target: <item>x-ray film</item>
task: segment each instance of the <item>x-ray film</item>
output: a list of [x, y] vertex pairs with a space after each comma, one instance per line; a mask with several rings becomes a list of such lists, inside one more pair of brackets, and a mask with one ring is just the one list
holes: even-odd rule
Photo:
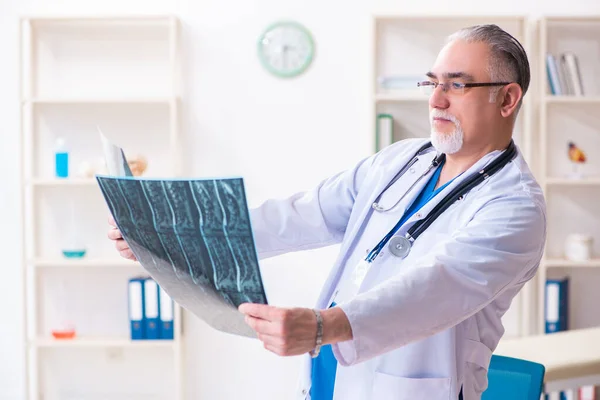
[[177, 180], [111, 176], [96, 176], [97, 181], [107, 204], [125, 240], [142, 266], [173, 300], [217, 330], [242, 336], [255, 337], [255, 332], [245, 323], [243, 315], [236, 309], [243, 302], [268, 304], [261, 277], [242, 178]]
[[101, 140], [105, 157], [106, 166], [109, 174], [113, 176], [133, 176], [133, 175], [128, 164], [123, 150], [119, 147], [111, 143], [104, 135], [99, 127], [97, 127]]

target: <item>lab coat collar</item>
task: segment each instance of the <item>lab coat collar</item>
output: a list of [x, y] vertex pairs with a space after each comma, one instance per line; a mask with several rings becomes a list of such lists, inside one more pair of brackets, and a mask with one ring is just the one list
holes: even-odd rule
[[[429, 213], [444, 197], [458, 186], [471, 175], [476, 173], [482, 169], [500, 155], [505, 150], [494, 150], [481, 158], [471, 167], [457, 177], [433, 198], [422, 207], [419, 211], [410, 217], [398, 232], [399, 234], [403, 234], [416, 222], [426, 217]], [[489, 180], [486, 180], [470, 190], [470, 191], [461, 197], [457, 202], [465, 201], [471, 194], [480, 190]], [[420, 184], [418, 189], [415, 193], [419, 193], [425, 185], [433, 173], [432, 170], [424, 180]], [[453, 207], [451, 206], [444, 212], [448, 212]], [[417, 195], [415, 194], [411, 198], [411, 200]]]

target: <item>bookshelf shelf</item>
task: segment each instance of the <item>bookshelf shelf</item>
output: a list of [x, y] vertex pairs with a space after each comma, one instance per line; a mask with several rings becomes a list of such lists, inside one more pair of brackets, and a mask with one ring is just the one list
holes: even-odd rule
[[112, 337], [82, 337], [71, 339], [56, 339], [49, 337], [39, 337], [30, 343], [31, 347], [42, 348], [111, 348], [115, 347], [154, 348], [173, 348], [175, 344], [171, 341], [165, 340], [131, 340], [127, 338]]
[[70, 98], [35, 98], [23, 100], [23, 104], [27, 105], [31, 104], [36, 105], [60, 105], [79, 104], [77, 105], [86, 104], [94, 105], [105, 104], [117, 104], [115, 105], [124, 104], [132, 105], [139, 104], [163, 104], [167, 105], [179, 99], [176, 97], [116, 97], [112, 98], [108, 97], [72, 97]]
[[103, 269], [110, 268], [114, 268], [141, 267], [139, 263], [124, 259], [109, 259], [95, 258], [76, 260], [63, 259], [59, 258], [54, 259], [48, 258], [36, 259], [30, 261], [30, 265], [39, 268], [99, 268]]
[[600, 104], [600, 96], [587, 96], [565, 95], [550, 95], [543, 97], [543, 101], [549, 104]]
[[600, 185], [600, 178], [587, 178], [581, 179], [559, 178], [547, 178], [545, 181], [546, 185], [551, 186], [596, 186]]
[[548, 268], [600, 268], [600, 258], [592, 259], [588, 261], [569, 261], [571, 260], [552, 258], [554, 259], [548, 259], [544, 261], [545, 266]]
[[118, 25], [128, 28], [149, 27], [156, 27], [169, 28], [176, 20], [176, 16], [160, 15], [153, 16], [149, 15], [125, 15], [121, 16], [109, 15], [93, 15], [95, 16], [83, 15], [55, 16], [39, 15], [31, 15], [26, 17], [34, 27], [54, 26], [63, 27], [83, 27], [88, 28], [92, 25], [97, 26], [113, 26]]
[[97, 181], [92, 178], [69, 178], [65, 179], [34, 179], [29, 182], [29, 186], [40, 187], [62, 187], [75, 186], [97, 186]]
[[375, 96], [375, 100], [377, 103], [388, 102], [411, 102], [426, 103], [430, 100], [428, 97], [417, 93], [412, 94], [394, 93], [377, 93]]

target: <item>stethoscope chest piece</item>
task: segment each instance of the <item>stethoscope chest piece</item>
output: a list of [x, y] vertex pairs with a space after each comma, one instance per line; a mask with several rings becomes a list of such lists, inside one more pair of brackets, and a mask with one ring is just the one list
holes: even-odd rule
[[405, 258], [409, 254], [411, 246], [410, 241], [406, 237], [402, 236], [394, 236], [389, 240], [388, 247], [389, 251], [396, 257]]

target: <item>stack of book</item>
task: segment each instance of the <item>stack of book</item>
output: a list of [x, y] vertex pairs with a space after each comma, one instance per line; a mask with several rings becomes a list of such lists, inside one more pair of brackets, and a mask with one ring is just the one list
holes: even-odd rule
[[552, 95], [567, 95], [584, 96], [582, 80], [577, 56], [571, 52], [566, 52], [559, 55], [546, 54], [546, 66], [549, 84]]

